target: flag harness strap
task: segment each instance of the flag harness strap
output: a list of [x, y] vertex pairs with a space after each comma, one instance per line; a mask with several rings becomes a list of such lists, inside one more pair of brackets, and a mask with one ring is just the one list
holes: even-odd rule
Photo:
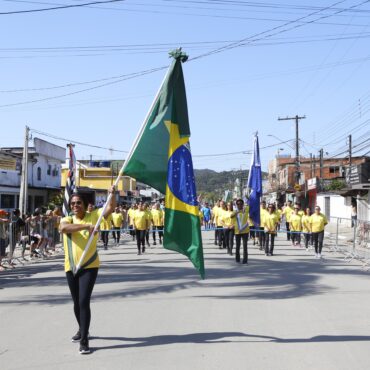
[[[70, 232], [68, 235], [67, 233], [67, 238], [68, 254], [70, 266], [71, 268], [73, 273], [76, 274], [76, 268], [75, 263], [73, 258], [72, 241], [72, 235]], [[81, 265], [80, 269], [83, 269], [95, 261], [98, 256], [97, 249], [94, 254], [82, 265]], [[72, 222], [73, 224], [73, 220], [72, 218]]]

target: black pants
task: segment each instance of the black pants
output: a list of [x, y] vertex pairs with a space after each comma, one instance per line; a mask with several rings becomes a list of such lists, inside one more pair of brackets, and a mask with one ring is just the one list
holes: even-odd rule
[[132, 235], [133, 240], [135, 240], [135, 237], [136, 233], [134, 229], [134, 226], [133, 225], [129, 225], [129, 228], [130, 232], [129, 230], [131, 237]]
[[234, 237], [234, 229], [228, 229], [228, 228], [223, 230], [224, 238], [224, 247], [226, 247], [229, 254], [232, 254]]
[[221, 247], [221, 244], [223, 247], [224, 235], [222, 226], [216, 226], [215, 235], [216, 239], [216, 243]]
[[262, 250], [265, 244], [265, 239], [266, 235], [265, 237], [264, 227], [259, 227], [259, 236], [258, 234], [259, 240], [259, 246], [261, 247], [258, 247]]
[[78, 272], [75, 277], [71, 271], [68, 271], [66, 274], [67, 280], [73, 301], [74, 305], [74, 312], [76, 319], [78, 323], [81, 334], [81, 340], [86, 340], [88, 336], [89, 329], [91, 318], [90, 302], [91, 296], [98, 273], [98, 268], [91, 268], [89, 269], [83, 269]]
[[287, 237], [288, 242], [291, 238], [290, 230], [290, 226], [289, 222], [286, 222]]
[[308, 233], [304, 233], [304, 239], [305, 247], [307, 250], [309, 243], [312, 245], [312, 234]]
[[273, 254], [274, 247], [275, 233], [270, 233], [266, 232], [265, 235], [265, 253], [268, 254]]
[[[145, 242], [146, 230], [136, 230], [136, 234], [137, 246], [138, 252], [144, 252], [145, 250]], [[142, 246], [142, 250], [141, 248]]]
[[109, 236], [109, 230], [102, 230], [101, 233], [101, 237], [105, 248], [108, 244]]
[[121, 235], [120, 231], [120, 227], [114, 227], [113, 229], [116, 231], [113, 231], [113, 237], [116, 243], [119, 243], [120, 241], [120, 235]]
[[297, 232], [293, 232], [291, 235], [292, 244], [293, 243], [297, 242], [295, 243], [300, 244], [301, 240], [301, 234]]
[[150, 245], [149, 240], [149, 236], [150, 230], [146, 230], [145, 237], [146, 243], [149, 247]]
[[158, 231], [158, 234], [160, 243], [162, 242], [163, 234], [163, 226], [154, 226], [153, 224], [153, 240], [155, 244], [156, 242], [156, 231]]
[[243, 243], [243, 263], [247, 263], [248, 261], [248, 245], [247, 247], [248, 239], [248, 234], [235, 234], [236, 248], [236, 255], [235, 253], [236, 262], [240, 262], [240, 252], [241, 240]]
[[315, 253], [321, 253], [323, 247], [324, 231], [320, 231], [322, 232], [313, 232], [312, 235], [313, 241], [315, 248]]

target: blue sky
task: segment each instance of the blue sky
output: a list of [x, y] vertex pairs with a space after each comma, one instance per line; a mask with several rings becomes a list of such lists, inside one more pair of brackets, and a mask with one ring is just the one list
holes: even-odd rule
[[[59, 137], [123, 151], [129, 150], [164, 75], [164, 70], [83, 92], [78, 91], [117, 81], [114, 77], [149, 70], [170, 64], [167, 51], [180, 46], [193, 58], [238, 40], [246, 39], [241, 46], [187, 62], [183, 65], [187, 90], [194, 167], [227, 170], [249, 167], [250, 156], [246, 154], [202, 157], [202, 155], [249, 151], [252, 147], [252, 134], [258, 130], [260, 139], [261, 155], [264, 169], [280, 147], [286, 155], [293, 152], [289, 145], [277, 142], [295, 139], [294, 121], [277, 121], [278, 117], [307, 115], [300, 123], [301, 154], [316, 153], [322, 146], [329, 157], [346, 150], [346, 137], [351, 133], [359, 155], [367, 152], [369, 136], [370, 63], [370, 2], [346, 0], [342, 1], [238, 1], [223, 0], [165, 1], [126, 0], [121, 2], [60, 10], [19, 14], [0, 14], [0, 120], [2, 127], [0, 146], [22, 146], [24, 126]], [[68, 4], [81, 4], [89, 1], [61, 1], [0, 1], [0, 13]], [[114, 159], [125, 158], [124, 153], [75, 145], [77, 158]], [[67, 142], [33, 134], [62, 146]], [[22, 104], [41, 99], [45, 101]]]

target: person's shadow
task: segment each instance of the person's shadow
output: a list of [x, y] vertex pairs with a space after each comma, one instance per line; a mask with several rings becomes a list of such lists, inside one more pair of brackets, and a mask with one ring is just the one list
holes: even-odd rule
[[175, 344], [189, 343], [198, 344], [210, 344], [239, 342], [264, 342], [287, 343], [306, 343], [329, 342], [343, 342], [370, 341], [370, 336], [342, 335], [321, 335], [308, 338], [295, 338], [285, 339], [277, 337], [263, 335], [249, 334], [238, 332], [213, 332], [209, 333], [198, 333], [179, 335], [164, 335], [145, 337], [105, 337], [95, 336], [90, 339], [124, 342], [124, 343], [98, 347], [94, 347], [93, 350], [96, 351], [106, 349], [113, 349], [139, 347], [145, 347]]

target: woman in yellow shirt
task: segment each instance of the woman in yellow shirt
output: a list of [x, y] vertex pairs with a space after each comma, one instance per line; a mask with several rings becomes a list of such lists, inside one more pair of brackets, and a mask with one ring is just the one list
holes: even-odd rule
[[316, 258], [321, 258], [321, 254], [323, 246], [324, 234], [324, 228], [328, 223], [326, 216], [320, 212], [320, 207], [316, 205], [315, 209], [315, 213], [311, 216], [311, 228], [313, 241], [315, 248], [315, 254]]
[[[64, 248], [65, 254], [65, 270], [68, 284], [74, 304], [74, 313], [79, 326], [79, 330], [72, 338], [72, 342], [80, 341], [80, 354], [90, 353], [88, 337], [91, 316], [90, 307], [90, 302], [91, 296], [98, 273], [99, 264], [99, 258], [97, 252], [97, 247], [98, 235], [95, 235], [89, 249], [78, 273], [74, 275], [75, 266], [79, 263], [87, 243], [92, 233], [97, 234], [95, 226], [103, 209], [95, 210], [90, 213], [87, 212], [88, 203], [83, 194], [75, 193], [70, 197], [70, 206], [74, 216], [64, 217], [60, 223], [60, 230], [63, 235]], [[109, 216], [113, 211], [116, 205], [115, 194], [115, 187], [113, 186], [108, 190], [112, 195], [110, 202], [107, 206], [105, 211], [104, 216]]]

